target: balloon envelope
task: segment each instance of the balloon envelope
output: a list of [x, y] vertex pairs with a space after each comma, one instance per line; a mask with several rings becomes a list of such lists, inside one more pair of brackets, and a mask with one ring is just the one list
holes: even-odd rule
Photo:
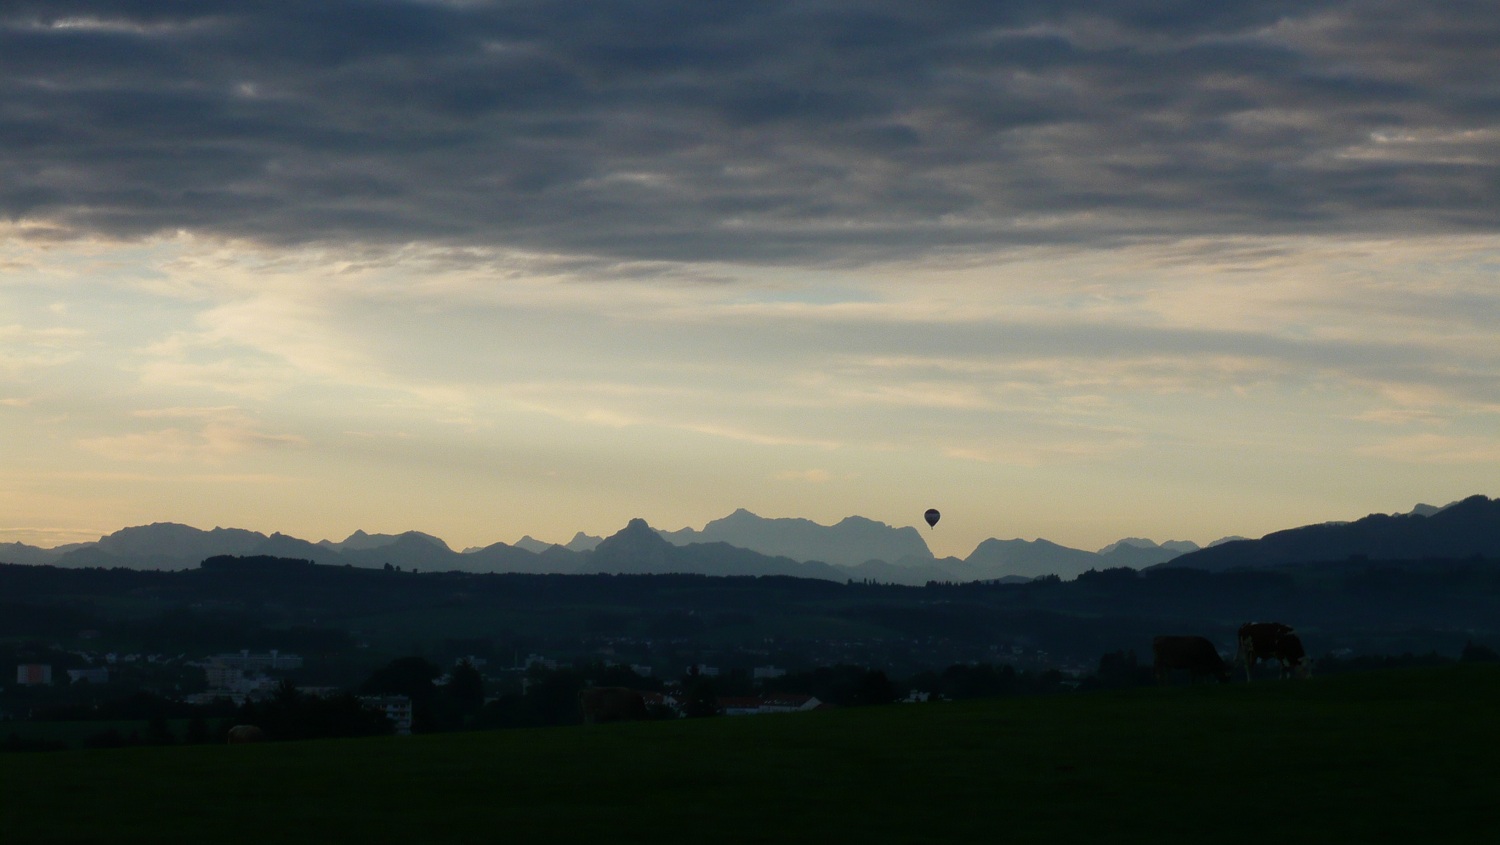
[[929, 509], [925, 512], [924, 517], [930, 528], [936, 525], [940, 518], [940, 512], [936, 509]]

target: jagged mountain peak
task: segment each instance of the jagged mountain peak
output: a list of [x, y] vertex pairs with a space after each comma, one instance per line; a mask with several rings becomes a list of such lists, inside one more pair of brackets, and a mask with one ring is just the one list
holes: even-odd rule
[[571, 551], [580, 552], [590, 551], [598, 546], [603, 541], [602, 537], [587, 534], [579, 530], [568, 543], [564, 544], [564, 548]]
[[669, 547], [671, 544], [654, 529], [643, 518], [633, 518], [619, 531], [603, 540], [594, 551], [609, 550], [620, 548], [648, 548], [652, 549]]
[[663, 571], [674, 546], [643, 519], [636, 518], [630, 520], [624, 528], [600, 542], [592, 551], [587, 553], [590, 568], [597, 571], [627, 573]]
[[921, 534], [913, 527], [898, 528], [861, 516], [848, 516], [833, 525], [824, 525], [805, 518], [769, 518], [759, 516], [744, 508], [738, 508], [727, 517], [709, 521], [700, 532], [691, 528], [660, 532], [666, 539], [676, 545], [719, 542], [771, 556], [784, 557], [803, 562], [815, 561], [844, 566], [856, 566], [870, 560], [931, 562], [933, 556]]

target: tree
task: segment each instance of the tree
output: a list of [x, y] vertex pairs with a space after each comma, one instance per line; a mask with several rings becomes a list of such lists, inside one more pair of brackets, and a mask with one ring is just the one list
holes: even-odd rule
[[1459, 658], [1463, 662], [1482, 662], [1491, 663], [1500, 662], [1500, 653], [1489, 647], [1475, 643], [1470, 639], [1465, 645]]
[[1018, 693], [1020, 684], [1015, 669], [1008, 665], [995, 666], [988, 664], [969, 665], [965, 664], [956, 664], [943, 671], [941, 678], [944, 697], [956, 699], [994, 697]]
[[207, 721], [201, 713], [195, 713], [190, 719], [187, 725], [184, 741], [187, 744], [206, 744], [210, 738], [209, 730]]
[[164, 716], [158, 713], [149, 718], [146, 735], [146, 742], [151, 745], [169, 745], [174, 744], [176, 740], [171, 731]]
[[360, 691], [364, 694], [377, 695], [384, 694], [405, 695], [415, 700], [429, 701], [435, 688], [433, 681], [441, 674], [439, 669], [421, 656], [409, 656], [395, 659], [374, 672], [361, 684]]
[[367, 707], [354, 696], [346, 693], [331, 698], [302, 694], [289, 684], [283, 684], [270, 699], [260, 702], [246, 702], [240, 709], [236, 722], [261, 727], [273, 740], [293, 740], [390, 734], [393, 726], [383, 713]]
[[302, 695], [298, 690], [294, 682], [289, 679], [283, 679], [278, 683], [272, 699], [275, 703], [283, 708], [292, 709], [300, 702]]
[[699, 718], [719, 715], [720, 711], [718, 704], [718, 690], [712, 678], [703, 675], [696, 664], [691, 666], [682, 680], [683, 698], [682, 705], [683, 715], [689, 718]]
[[1130, 650], [1120, 650], [1101, 655], [1095, 679], [1098, 688], [1118, 688], [1135, 686], [1152, 683], [1152, 676], [1149, 667], [1140, 666], [1135, 652]]
[[444, 706], [441, 720], [446, 728], [461, 729], [473, 721], [483, 706], [485, 697], [484, 679], [475, 666], [466, 659], [456, 664], [443, 691]]
[[578, 724], [583, 720], [579, 705], [579, 693], [585, 686], [583, 677], [576, 672], [567, 669], [549, 670], [538, 664], [528, 670], [523, 710], [526, 723], [533, 725], [549, 725]]
[[639, 675], [629, 665], [615, 664], [606, 664], [597, 661], [584, 668], [584, 675], [592, 685], [603, 687], [624, 687], [632, 689], [659, 689], [663, 686], [660, 680]]
[[421, 656], [409, 656], [396, 659], [377, 670], [360, 686], [360, 693], [368, 695], [404, 695], [412, 700], [412, 732], [422, 733], [440, 729], [442, 720], [437, 708], [435, 679], [441, 674], [439, 668]]
[[864, 673], [859, 679], [854, 695], [855, 703], [859, 705], [867, 705], [888, 704], [894, 701], [898, 696], [898, 692], [895, 686], [883, 671], [877, 670], [871, 670]]

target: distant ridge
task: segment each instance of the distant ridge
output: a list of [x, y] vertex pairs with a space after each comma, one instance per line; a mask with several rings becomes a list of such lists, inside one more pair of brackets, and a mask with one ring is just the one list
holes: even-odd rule
[[1242, 540], [1215, 546], [1177, 557], [1161, 566], [1196, 568], [1210, 571], [1344, 560], [1352, 558], [1374, 560], [1417, 560], [1428, 558], [1500, 557], [1500, 502], [1478, 494], [1442, 508], [1428, 510], [1429, 506], [1421, 506], [1406, 514], [1373, 514], [1352, 522], [1309, 525], [1269, 534], [1258, 540]]
[[1016, 539], [1006, 540], [991, 539], [981, 542], [963, 562], [965, 573], [975, 575], [977, 580], [996, 578], [1011, 575], [1032, 578], [1050, 574], [1069, 577], [1100, 566], [1100, 556], [1095, 553], [1067, 547], [1042, 539], [1031, 541]]
[[[805, 519], [765, 519], [743, 509], [705, 526], [705, 530], [652, 531], [675, 548], [704, 547], [688, 554], [664, 553], [676, 571], [710, 574], [793, 574], [803, 577], [919, 585], [928, 581], [1023, 580], [1045, 573], [1070, 577], [1092, 568], [1141, 567], [1170, 557], [1177, 552], [1134, 537], [1112, 545], [1101, 554], [1064, 547], [1048, 541], [987, 541], [968, 560], [934, 558], [917, 528], [894, 526], [854, 515], [828, 527]], [[549, 544], [526, 535], [514, 545], [500, 543], [454, 552], [442, 539], [419, 531], [377, 535], [358, 529], [343, 540], [311, 542], [280, 533], [269, 535], [242, 529], [217, 528], [207, 531], [174, 522], [128, 527], [93, 542], [44, 549], [17, 543], [0, 545], [0, 562], [61, 566], [174, 570], [195, 568], [205, 558], [228, 555], [296, 558], [326, 564], [378, 568], [388, 565], [425, 571], [566, 573], [602, 571], [612, 564], [619, 571], [645, 571], [640, 558], [611, 558], [619, 548], [591, 557], [606, 539], [579, 532], [565, 545]], [[1010, 554], [993, 554], [995, 544], [1010, 544]], [[737, 543], [713, 537], [737, 537]], [[754, 543], [761, 548], [747, 548], [740, 543]]]
[[[575, 552], [584, 552], [593, 550], [604, 539], [579, 531], [567, 544], [556, 544], [539, 540], [529, 535], [525, 535], [514, 544], [515, 547], [538, 554], [542, 554], [552, 549], [557, 548]], [[479, 551], [476, 547], [465, 549], [465, 553]]]

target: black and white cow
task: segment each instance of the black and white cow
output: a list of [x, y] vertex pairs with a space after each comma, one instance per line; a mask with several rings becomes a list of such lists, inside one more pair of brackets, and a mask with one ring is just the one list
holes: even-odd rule
[[1239, 648], [1236, 662], [1244, 663], [1247, 682], [1251, 680], [1251, 673], [1255, 664], [1262, 660], [1275, 660], [1280, 666], [1280, 678], [1294, 673], [1305, 678], [1311, 668], [1301, 642], [1291, 627], [1279, 622], [1251, 622], [1240, 626], [1238, 633]]

